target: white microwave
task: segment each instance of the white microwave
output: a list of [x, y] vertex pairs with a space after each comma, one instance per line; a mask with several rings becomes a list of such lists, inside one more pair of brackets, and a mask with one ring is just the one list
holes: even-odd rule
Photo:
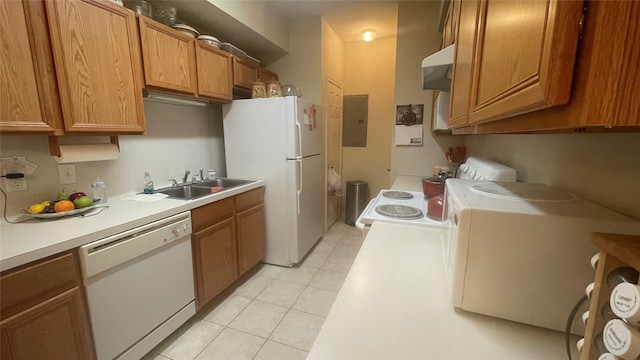
[[[585, 287], [595, 279], [595, 272], [590, 263], [590, 258], [598, 251], [591, 241], [591, 232], [640, 234], [640, 222], [631, 219], [584, 200], [564, 191], [541, 184], [510, 182], [482, 182], [473, 180], [447, 179], [445, 187], [445, 205], [441, 237], [452, 306], [465, 310], [556, 330], [564, 331], [567, 319], [572, 309], [585, 292]], [[572, 331], [579, 334], [584, 332], [582, 324], [577, 324]]]

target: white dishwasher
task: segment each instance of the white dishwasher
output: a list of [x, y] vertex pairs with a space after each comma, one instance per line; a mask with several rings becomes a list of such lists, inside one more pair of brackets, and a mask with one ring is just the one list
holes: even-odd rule
[[79, 251], [84, 282], [98, 359], [139, 359], [195, 314], [194, 288], [190, 234], [192, 233], [190, 212], [183, 212], [106, 238], [81, 247]]

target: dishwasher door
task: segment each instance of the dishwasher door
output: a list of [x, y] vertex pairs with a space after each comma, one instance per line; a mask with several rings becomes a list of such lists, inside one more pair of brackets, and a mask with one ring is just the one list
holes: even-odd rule
[[195, 314], [194, 290], [190, 234], [191, 230], [190, 212], [186, 212], [80, 247], [80, 258], [98, 359], [139, 359], [167, 336]]

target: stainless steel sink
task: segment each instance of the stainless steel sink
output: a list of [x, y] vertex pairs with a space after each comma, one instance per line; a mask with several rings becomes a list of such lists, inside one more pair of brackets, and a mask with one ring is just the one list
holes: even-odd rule
[[217, 178], [200, 182], [162, 189], [158, 189], [157, 192], [166, 194], [170, 197], [187, 200], [193, 199], [219, 192], [231, 189], [236, 187], [254, 182], [254, 180], [233, 179], [223, 178]]
[[239, 186], [254, 182], [254, 180], [233, 179], [227, 178], [216, 178], [214, 179], [206, 180], [202, 182], [198, 182], [196, 186], [204, 186], [215, 187], [230, 188]]
[[174, 188], [170, 188], [162, 189], [158, 190], [158, 192], [169, 195], [169, 197], [183, 199], [192, 199], [212, 194], [211, 187], [205, 187], [190, 185], [185, 185]]

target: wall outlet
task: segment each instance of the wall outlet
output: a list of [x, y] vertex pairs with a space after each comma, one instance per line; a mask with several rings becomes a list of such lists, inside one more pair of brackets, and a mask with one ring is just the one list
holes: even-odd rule
[[73, 164], [67, 164], [63, 165], [58, 165], [59, 174], [60, 182], [61, 185], [68, 184], [74, 184], [77, 182], [76, 177], [76, 172], [75, 165]]
[[28, 190], [27, 182], [25, 178], [17, 179], [6, 179], [5, 177], [5, 187], [7, 190], [7, 192], [12, 192], [23, 191]]

